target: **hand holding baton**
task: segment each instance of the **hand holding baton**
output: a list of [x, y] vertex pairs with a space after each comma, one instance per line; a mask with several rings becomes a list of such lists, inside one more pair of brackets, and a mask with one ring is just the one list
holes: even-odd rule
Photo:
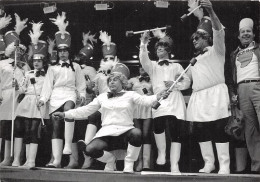
[[126, 31], [126, 37], [132, 37], [134, 35], [139, 34], [143, 34], [144, 32], [148, 32], [158, 30], [163, 30], [167, 29], [165, 30], [172, 28], [170, 27], [172, 26], [168, 25], [164, 27], [151, 29], [139, 31], [133, 32], [135, 31]]
[[[36, 96], [36, 103], [37, 101], [36, 106], [37, 104], [39, 101], [39, 100], [37, 96], [35, 85], [36, 81], [35, 78], [30, 78], [30, 81], [34, 88], [35, 98]], [[40, 107], [37, 106], [38, 110], [39, 110], [42, 124], [42, 127], [45, 128], [46, 126], [43, 119], [42, 113]]]
[[181, 21], [184, 22], [187, 18], [189, 16], [195, 11], [201, 7], [201, 5], [198, 6], [191, 11], [190, 13], [186, 14], [185, 14], [181, 17]]
[[[190, 63], [187, 67], [179, 76], [174, 82], [171, 86], [167, 91], [169, 93], [174, 87], [183, 76], [188, 70], [191, 66], [194, 66], [197, 61], [195, 58], [192, 58], [190, 61]], [[164, 98], [159, 98], [161, 99], [152, 106], [153, 109], [157, 109], [161, 104], [160, 103], [163, 99]]]

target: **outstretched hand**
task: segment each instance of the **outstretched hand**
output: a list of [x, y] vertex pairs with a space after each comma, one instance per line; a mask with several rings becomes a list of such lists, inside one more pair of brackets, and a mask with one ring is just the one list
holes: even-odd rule
[[56, 112], [51, 115], [55, 118], [53, 119], [60, 120], [65, 118], [65, 114], [62, 112]]

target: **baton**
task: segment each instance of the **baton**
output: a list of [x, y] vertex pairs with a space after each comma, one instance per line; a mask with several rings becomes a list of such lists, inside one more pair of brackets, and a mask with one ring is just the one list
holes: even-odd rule
[[[33, 86], [36, 99], [37, 104], [39, 102], [36, 91], [35, 85], [36, 81], [35, 78], [30, 78], [30, 81]], [[39, 109], [42, 124], [42, 127], [45, 128], [46, 126], [44, 122], [41, 110], [37, 105], [38, 111]]]
[[[166, 92], [167, 92], [169, 93], [174, 87], [182, 77], [188, 70], [191, 66], [194, 66], [197, 61], [196, 58], [192, 58], [190, 61], [190, 63], [187, 67], [174, 82], [171, 86]], [[155, 103], [152, 107], [153, 109], [157, 109], [161, 104], [160, 103], [163, 99], [161, 96], [160, 100]]]
[[130, 37], [136, 34], [141, 34], [147, 31], [149, 32], [152, 31], [158, 30], [162, 30], [167, 29], [165, 30], [172, 28], [170, 27], [172, 26], [168, 25], [164, 27], [151, 29], [139, 31], [133, 32], [135, 31], [126, 31], [126, 37]]
[[187, 18], [189, 16], [195, 11], [201, 7], [201, 5], [198, 6], [191, 11], [190, 13], [186, 14], [185, 14], [181, 17], [181, 21], [184, 22]]

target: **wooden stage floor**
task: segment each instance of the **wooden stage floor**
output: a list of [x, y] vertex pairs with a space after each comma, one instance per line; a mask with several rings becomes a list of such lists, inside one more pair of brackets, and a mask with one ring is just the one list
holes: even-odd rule
[[31, 170], [14, 167], [0, 167], [0, 182], [42, 182], [46, 181], [51, 182], [62, 182], [60, 181], [69, 182], [131, 182], [194, 182], [260, 182], [260, 175], [244, 174], [236, 174], [224, 175], [212, 174], [190, 173], [174, 174], [169, 173], [157, 172], [136, 172], [133, 174], [125, 174], [120, 171], [114, 172], [105, 172], [101, 170], [95, 170], [61, 169], [39, 168], [35, 170]]

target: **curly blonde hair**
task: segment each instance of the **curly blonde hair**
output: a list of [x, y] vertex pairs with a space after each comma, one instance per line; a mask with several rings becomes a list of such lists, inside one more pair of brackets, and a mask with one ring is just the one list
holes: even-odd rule
[[128, 81], [127, 77], [123, 74], [119, 72], [112, 72], [107, 79], [107, 85], [111, 79], [116, 78], [117, 78], [121, 81], [123, 88], [126, 88], [127, 84], [128, 86]]

